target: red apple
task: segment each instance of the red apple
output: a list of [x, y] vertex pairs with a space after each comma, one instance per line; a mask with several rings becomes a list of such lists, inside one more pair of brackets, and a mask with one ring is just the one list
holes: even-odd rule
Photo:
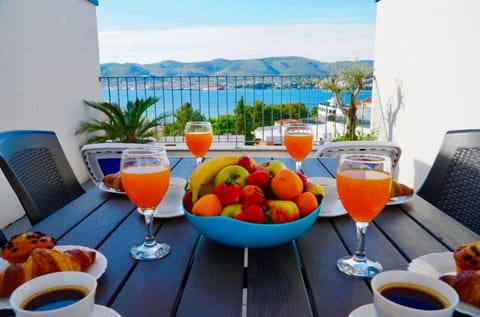
[[304, 173], [300, 172], [295, 173], [298, 175], [303, 184], [303, 191], [306, 191], [308, 183], [308, 179]]
[[269, 173], [265, 170], [261, 169], [253, 172], [248, 175], [245, 180], [246, 180], [246, 184], [249, 184], [256, 185], [262, 188], [262, 189], [266, 187], [270, 181], [270, 178]]
[[267, 202], [270, 212], [270, 216], [273, 223], [277, 224], [290, 222], [298, 220], [300, 217], [300, 212], [297, 206], [294, 201], [280, 200], [269, 200]]
[[185, 209], [191, 213], [193, 208], [192, 196], [192, 192], [191, 191], [187, 191], [183, 197], [183, 205]]
[[263, 190], [259, 186], [255, 185], [246, 185], [242, 190], [241, 196], [242, 208], [243, 209], [244, 209], [251, 205], [255, 204], [262, 205], [264, 202], [265, 198]]

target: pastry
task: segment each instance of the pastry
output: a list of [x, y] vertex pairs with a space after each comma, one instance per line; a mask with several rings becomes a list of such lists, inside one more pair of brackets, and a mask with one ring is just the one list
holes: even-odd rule
[[123, 186], [121, 180], [120, 173], [118, 172], [116, 173], [108, 174], [104, 176], [103, 181], [103, 182], [106, 186], [114, 189], [118, 191], [124, 191], [123, 188]]
[[89, 267], [95, 260], [96, 256], [96, 251], [75, 249], [69, 250], [63, 252], [52, 249], [35, 248], [32, 252], [26, 262], [22, 264], [12, 264], [6, 268], [4, 272], [0, 273], [0, 296], [8, 296], [20, 285], [26, 281], [45, 274], [62, 271], [82, 271]]
[[446, 276], [442, 276], [439, 278], [454, 288], [458, 294], [461, 301], [472, 304], [480, 308], [480, 270], [468, 270], [460, 273], [456, 276], [450, 275]]
[[390, 197], [407, 196], [412, 195], [414, 192], [413, 188], [410, 187], [404, 184], [393, 181], [392, 182], [392, 183], [390, 191]]
[[10, 263], [21, 263], [25, 262], [35, 248], [45, 248], [52, 249], [55, 245], [55, 240], [52, 238], [41, 232], [26, 232], [14, 236], [3, 246], [2, 257]]
[[480, 270], [480, 241], [477, 241], [462, 245], [456, 250], [455, 250], [453, 254], [456, 265], [457, 274], [467, 270]]

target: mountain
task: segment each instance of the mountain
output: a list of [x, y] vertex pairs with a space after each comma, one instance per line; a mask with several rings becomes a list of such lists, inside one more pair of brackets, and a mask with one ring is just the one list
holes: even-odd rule
[[[124, 63], [111, 63], [101, 64], [101, 77], [130, 76], [239, 76], [277, 76], [281, 75], [286, 76], [292, 75], [315, 76], [325, 76], [343, 69], [355, 62], [349, 61], [340, 61], [327, 63], [301, 57], [271, 57], [265, 58], [238, 60], [216, 59], [208, 61], [185, 63], [174, 61], [166, 61], [150, 64]], [[363, 60], [356, 62], [369, 68], [373, 69], [373, 60]]]

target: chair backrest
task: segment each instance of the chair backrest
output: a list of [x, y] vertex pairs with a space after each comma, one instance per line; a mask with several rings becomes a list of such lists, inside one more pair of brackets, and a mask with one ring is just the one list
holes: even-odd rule
[[445, 135], [440, 149], [426, 178], [418, 191], [418, 195], [426, 200], [457, 220], [476, 233], [480, 235], [480, 129], [474, 130], [458, 130], [448, 131]]
[[83, 189], [75, 176], [55, 133], [50, 131], [24, 130], [0, 132], [0, 167], [19, 199], [31, 224], [35, 224], [84, 193]]
[[8, 239], [5, 235], [1, 229], [0, 231], [0, 246], [3, 246], [7, 241], [8, 243]]
[[145, 144], [123, 143], [101, 143], [99, 144], [87, 144], [82, 147], [81, 151], [82, 157], [86, 166], [92, 181], [97, 184], [102, 182], [104, 176], [111, 173], [117, 173], [120, 169], [120, 162], [123, 150], [130, 148], [146, 146]]
[[338, 157], [342, 154], [347, 153], [357, 154], [355, 153], [368, 153], [389, 156], [392, 162], [392, 166], [394, 170], [397, 168], [401, 154], [401, 149], [395, 142], [381, 141], [342, 141], [338, 142], [328, 142], [319, 147], [316, 153], [316, 157]]

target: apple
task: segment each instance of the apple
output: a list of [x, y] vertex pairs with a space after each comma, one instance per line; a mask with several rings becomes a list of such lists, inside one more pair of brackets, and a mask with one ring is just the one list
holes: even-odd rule
[[220, 216], [223, 216], [233, 218], [234, 216], [242, 211], [241, 204], [237, 203], [238, 204], [232, 204], [224, 206], [221, 212]]
[[226, 183], [236, 183], [243, 187], [245, 186], [246, 182], [245, 180], [249, 173], [246, 169], [241, 166], [237, 165], [229, 165], [220, 170], [215, 177], [214, 182], [214, 186], [218, 186], [223, 180]]
[[267, 171], [263, 169], [259, 169], [249, 174], [246, 178], [246, 184], [250, 184], [260, 186], [258, 187], [264, 188], [268, 185], [270, 181], [270, 177], [268, 171]]
[[304, 174], [301, 172], [296, 172], [296, 173], [299, 177], [302, 182], [303, 186], [303, 191], [307, 191], [306, 190], [308, 183], [308, 179], [305, 174]]
[[183, 197], [183, 200], [182, 198], [184, 208], [191, 213], [193, 208], [192, 196], [192, 192], [191, 191], [187, 191]]
[[300, 218], [300, 213], [299, 209], [296, 204], [292, 201], [282, 200], [268, 200], [267, 203], [270, 213], [270, 217], [275, 224], [284, 223], [295, 221]]
[[247, 156], [241, 156], [237, 164], [243, 167], [250, 173], [254, 172], [256, 168], [256, 163], [254, 160]]
[[255, 185], [246, 185], [242, 190], [241, 195], [242, 209], [244, 209], [251, 205], [255, 204], [262, 205], [265, 199], [265, 196], [263, 190], [259, 186]]
[[259, 164], [264, 169], [268, 171], [271, 177], [275, 176], [280, 170], [285, 169], [287, 168], [285, 164], [281, 161], [277, 160], [272, 160], [268, 161], [265, 161]]

